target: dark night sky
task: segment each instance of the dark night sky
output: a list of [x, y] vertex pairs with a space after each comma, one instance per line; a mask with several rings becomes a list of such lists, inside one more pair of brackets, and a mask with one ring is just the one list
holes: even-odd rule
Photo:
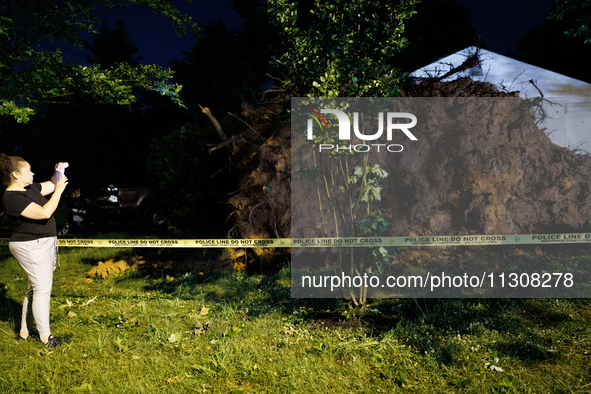
[[469, 9], [476, 33], [484, 39], [488, 50], [504, 55], [508, 52], [517, 52], [517, 42], [529, 31], [542, 26], [543, 22], [548, 18], [555, 0], [455, 0], [458, 5]]
[[[131, 34], [131, 39], [137, 43], [139, 48], [137, 55], [143, 57], [142, 63], [155, 63], [166, 67], [171, 60], [184, 58], [182, 52], [191, 50], [196, 38], [190, 33], [181, 38], [177, 35], [171, 23], [163, 18], [153, 13], [139, 10], [131, 19], [125, 10], [119, 10], [109, 16], [111, 27], [119, 18], [125, 22], [127, 31]], [[236, 11], [234, 11], [232, 2], [228, 0], [194, 0], [190, 4], [183, 1], [176, 1], [177, 8], [189, 15], [202, 28], [221, 19], [233, 30], [237, 30], [242, 27], [243, 21]]]
[[[469, 9], [476, 34], [484, 39], [488, 50], [506, 55], [511, 52], [517, 52], [517, 42], [529, 31], [541, 26], [548, 17], [555, 0], [455, 0], [458, 5]], [[166, 67], [171, 60], [183, 58], [183, 51], [189, 51], [193, 46], [195, 38], [189, 34], [182, 38], [178, 37], [169, 22], [153, 13], [140, 10], [130, 13], [129, 9], [115, 10], [107, 15], [111, 28], [119, 18], [126, 23], [126, 31], [131, 34], [131, 39], [137, 43], [139, 48], [137, 55], [142, 57], [142, 63], [150, 64], [155, 63]], [[234, 10], [231, 0], [194, 0], [192, 4], [181, 1], [176, 2], [177, 7], [192, 17], [203, 27], [222, 18], [231, 29], [240, 29], [244, 22]], [[66, 53], [67, 61], [85, 63], [84, 56], [74, 54], [70, 50]]]
[[[195, 42], [195, 35], [188, 33], [181, 37], [176, 33], [172, 24], [164, 18], [150, 11], [126, 7], [107, 12], [104, 16], [112, 29], [118, 20], [122, 20], [125, 24], [125, 31], [130, 34], [130, 39], [138, 45], [138, 51], [135, 56], [142, 56], [140, 63], [145, 64], [158, 64], [162, 66], [168, 66], [169, 62], [175, 59], [181, 60], [184, 56], [182, 51], [191, 51]], [[228, 27], [234, 30], [240, 30], [244, 21], [233, 8], [232, 0], [192, 0], [191, 4], [184, 1], [175, 1], [175, 7], [193, 18], [202, 29], [206, 26], [221, 19], [225, 22]], [[58, 44], [67, 62], [87, 65], [85, 57], [92, 54], [87, 50], [82, 51], [63, 44]], [[93, 38], [89, 33], [82, 36], [86, 41], [91, 42]]]

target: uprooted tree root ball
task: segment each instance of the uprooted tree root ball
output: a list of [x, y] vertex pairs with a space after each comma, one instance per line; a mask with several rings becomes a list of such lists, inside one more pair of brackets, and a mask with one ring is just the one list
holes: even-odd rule
[[[389, 226], [385, 236], [458, 234], [512, 234], [557, 231], [585, 231], [590, 228], [591, 208], [591, 158], [554, 144], [533, 119], [525, 118], [510, 108], [504, 109], [493, 100], [475, 112], [467, 111], [460, 116], [475, 117], [485, 113], [495, 118], [485, 133], [449, 128], [448, 132], [422, 136], [420, 152], [382, 159], [380, 166], [390, 173], [382, 193], [385, 204], [396, 208], [389, 212]], [[300, 198], [315, 198], [311, 190], [291, 190], [291, 137], [289, 121], [281, 122], [281, 112], [289, 105], [288, 96], [278, 96], [269, 106], [258, 109], [246, 108], [242, 115], [251, 126], [234, 143], [232, 154], [238, 158], [241, 174], [238, 188], [227, 201], [234, 208], [230, 216], [234, 226], [228, 235], [232, 238], [291, 238], [291, 198], [293, 193]], [[500, 92], [493, 84], [462, 78], [454, 81], [424, 80], [421, 84], [403, 87], [401, 97], [518, 97], [520, 92]], [[255, 257], [259, 266], [271, 266], [289, 260], [288, 249], [259, 250]], [[446, 113], [444, 106], [434, 106], [429, 121], [447, 127], [458, 120]]]

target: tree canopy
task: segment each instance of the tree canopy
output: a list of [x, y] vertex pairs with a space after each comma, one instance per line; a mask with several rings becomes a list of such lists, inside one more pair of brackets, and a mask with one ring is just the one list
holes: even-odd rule
[[519, 51], [514, 56], [520, 60], [541, 67], [587, 82], [591, 82], [591, 78], [586, 63], [581, 61], [581, 55], [589, 50], [583, 35], [588, 34], [591, 38], [591, 33], [585, 31], [582, 20], [585, 14], [591, 15], [591, 7], [585, 11], [585, 4], [591, 5], [591, 1], [583, 0], [575, 1], [561, 1], [557, 3], [552, 12], [551, 17], [544, 21], [542, 26], [528, 32], [519, 40], [518, 45]]
[[575, 26], [565, 31], [565, 35], [582, 39], [585, 44], [591, 42], [591, 0], [558, 0], [556, 9], [552, 12], [552, 17], [556, 22], [574, 16], [576, 17], [575, 22]]
[[124, 62], [135, 67], [139, 66], [140, 57], [133, 57], [138, 50], [138, 45], [129, 38], [129, 34], [125, 30], [125, 25], [120, 19], [114, 28], [110, 29], [108, 25], [107, 21], [103, 21], [99, 34], [95, 36], [91, 44], [86, 42], [84, 46], [90, 50], [94, 56], [87, 56], [86, 59], [89, 64], [101, 64], [103, 68], [110, 68], [115, 67], [117, 63]]
[[399, 71], [388, 64], [388, 60], [407, 45], [408, 41], [404, 36], [404, 21], [412, 16], [415, 12], [414, 8], [419, 0], [401, 0], [394, 2], [383, 2], [372, 0], [360, 0], [353, 2], [335, 2], [324, 0], [315, 0], [296, 2], [285, 0], [268, 0], [268, 12], [274, 16], [274, 25], [279, 28], [284, 48], [272, 60], [281, 73], [287, 88], [300, 95], [313, 96], [391, 96], [396, 94], [402, 75]]
[[155, 12], [170, 20], [180, 35], [190, 31], [196, 32], [200, 29], [191, 19], [172, 6], [172, 0], [72, 0], [68, 1], [48, 0], [20, 0], [16, 1], [0, 1], [0, 123], [12, 117], [19, 123], [26, 123], [35, 111], [50, 103], [67, 103], [74, 95], [82, 95], [92, 98], [98, 103], [128, 105], [137, 100], [131, 89], [135, 87], [156, 91], [182, 106], [179, 95], [182, 86], [171, 83], [172, 71], [155, 65], [141, 65], [134, 67], [127, 63], [116, 63], [108, 69], [96, 63], [86, 67], [66, 63], [58, 49], [52, 50], [45, 49], [44, 44], [51, 41], [60, 41], [82, 48], [81, 32], [97, 33], [95, 27], [100, 21], [99, 10], [108, 10], [123, 6], [134, 6]]

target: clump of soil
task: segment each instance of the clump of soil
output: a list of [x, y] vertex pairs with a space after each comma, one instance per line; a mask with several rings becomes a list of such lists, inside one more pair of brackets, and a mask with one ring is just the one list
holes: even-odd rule
[[87, 273], [87, 277], [92, 278], [99, 277], [104, 278], [115, 275], [115, 276], [123, 274], [130, 269], [139, 272], [145, 278], [165, 275], [182, 274], [190, 272], [208, 273], [214, 271], [236, 268], [234, 260], [226, 253], [218, 258], [196, 260], [187, 256], [170, 254], [165, 256], [155, 256], [145, 257], [136, 255], [115, 257], [105, 261], [101, 261]]
[[117, 259], [113, 258], [106, 261], [99, 261], [97, 266], [92, 268], [87, 274], [88, 277], [93, 278], [98, 276], [104, 278], [109, 276], [122, 274], [129, 269], [138, 269], [138, 267], [146, 265], [146, 261], [140, 256], [133, 256], [131, 257], [125, 257]]

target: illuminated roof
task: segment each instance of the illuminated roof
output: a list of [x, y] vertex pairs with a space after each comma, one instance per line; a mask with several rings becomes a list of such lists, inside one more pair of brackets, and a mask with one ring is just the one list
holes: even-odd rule
[[[591, 97], [591, 84], [545, 69], [526, 63], [483, 49], [478, 49], [478, 54], [480, 61], [480, 65], [455, 74], [442, 81], [450, 81], [462, 77], [469, 77], [473, 80], [491, 82], [501, 91], [520, 91], [520, 97], [540, 97], [540, 90], [544, 97]], [[472, 46], [464, 49], [419, 69], [410, 74], [416, 78], [440, 77], [452, 69], [459, 66], [467, 59], [477, 51], [477, 47]]]

